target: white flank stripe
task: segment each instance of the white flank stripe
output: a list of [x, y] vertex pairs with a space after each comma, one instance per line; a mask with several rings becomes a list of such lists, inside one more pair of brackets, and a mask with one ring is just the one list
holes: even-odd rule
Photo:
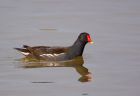
[[24, 55], [29, 55], [29, 53], [25, 52], [20, 52]]
[[64, 54], [65, 53], [62, 53], [58, 54], [43, 54], [39, 55], [43, 57], [44, 56], [52, 57], [57, 56]]
[[41, 54], [43, 55], [39, 55], [43, 57], [44, 56], [53, 57], [53, 55], [51, 54]]

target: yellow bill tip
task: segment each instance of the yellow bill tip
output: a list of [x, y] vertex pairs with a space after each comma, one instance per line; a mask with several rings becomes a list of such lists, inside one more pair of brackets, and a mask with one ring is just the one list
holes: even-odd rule
[[95, 43], [92, 41], [88, 43], [93, 44]]

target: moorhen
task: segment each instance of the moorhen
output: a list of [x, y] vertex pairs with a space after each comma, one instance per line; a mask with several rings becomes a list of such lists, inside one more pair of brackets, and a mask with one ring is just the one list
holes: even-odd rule
[[92, 44], [94, 42], [91, 39], [89, 34], [85, 32], [82, 33], [81, 32], [77, 39], [72, 46], [66, 47], [58, 47], [42, 46], [36, 46], [32, 47], [25, 45], [23, 45], [23, 48], [13, 48], [19, 51], [28, 58], [32, 58], [36, 60], [37, 60], [41, 61], [39, 60], [55, 61], [62, 61], [74, 59], [75, 57], [82, 56], [83, 52], [85, 46], [88, 42]]

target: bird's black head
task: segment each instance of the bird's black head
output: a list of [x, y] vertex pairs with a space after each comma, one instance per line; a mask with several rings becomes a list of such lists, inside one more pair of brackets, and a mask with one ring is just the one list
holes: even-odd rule
[[89, 34], [85, 32], [81, 33], [80, 34], [78, 37], [78, 38], [70, 48], [68, 52], [67, 53], [66, 59], [67, 58], [71, 59], [78, 56], [82, 56], [83, 52], [85, 46], [88, 42], [92, 44], [93, 42], [91, 39]]
[[82, 34], [81, 32], [78, 38], [79, 40], [83, 42], [92, 44], [93, 42], [91, 39], [90, 35], [88, 33], [84, 32]]

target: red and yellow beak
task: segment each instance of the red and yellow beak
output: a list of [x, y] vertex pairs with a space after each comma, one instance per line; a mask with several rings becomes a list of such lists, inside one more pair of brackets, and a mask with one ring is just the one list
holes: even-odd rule
[[94, 43], [91, 38], [90, 35], [87, 35], [87, 41], [91, 44], [93, 44]]

